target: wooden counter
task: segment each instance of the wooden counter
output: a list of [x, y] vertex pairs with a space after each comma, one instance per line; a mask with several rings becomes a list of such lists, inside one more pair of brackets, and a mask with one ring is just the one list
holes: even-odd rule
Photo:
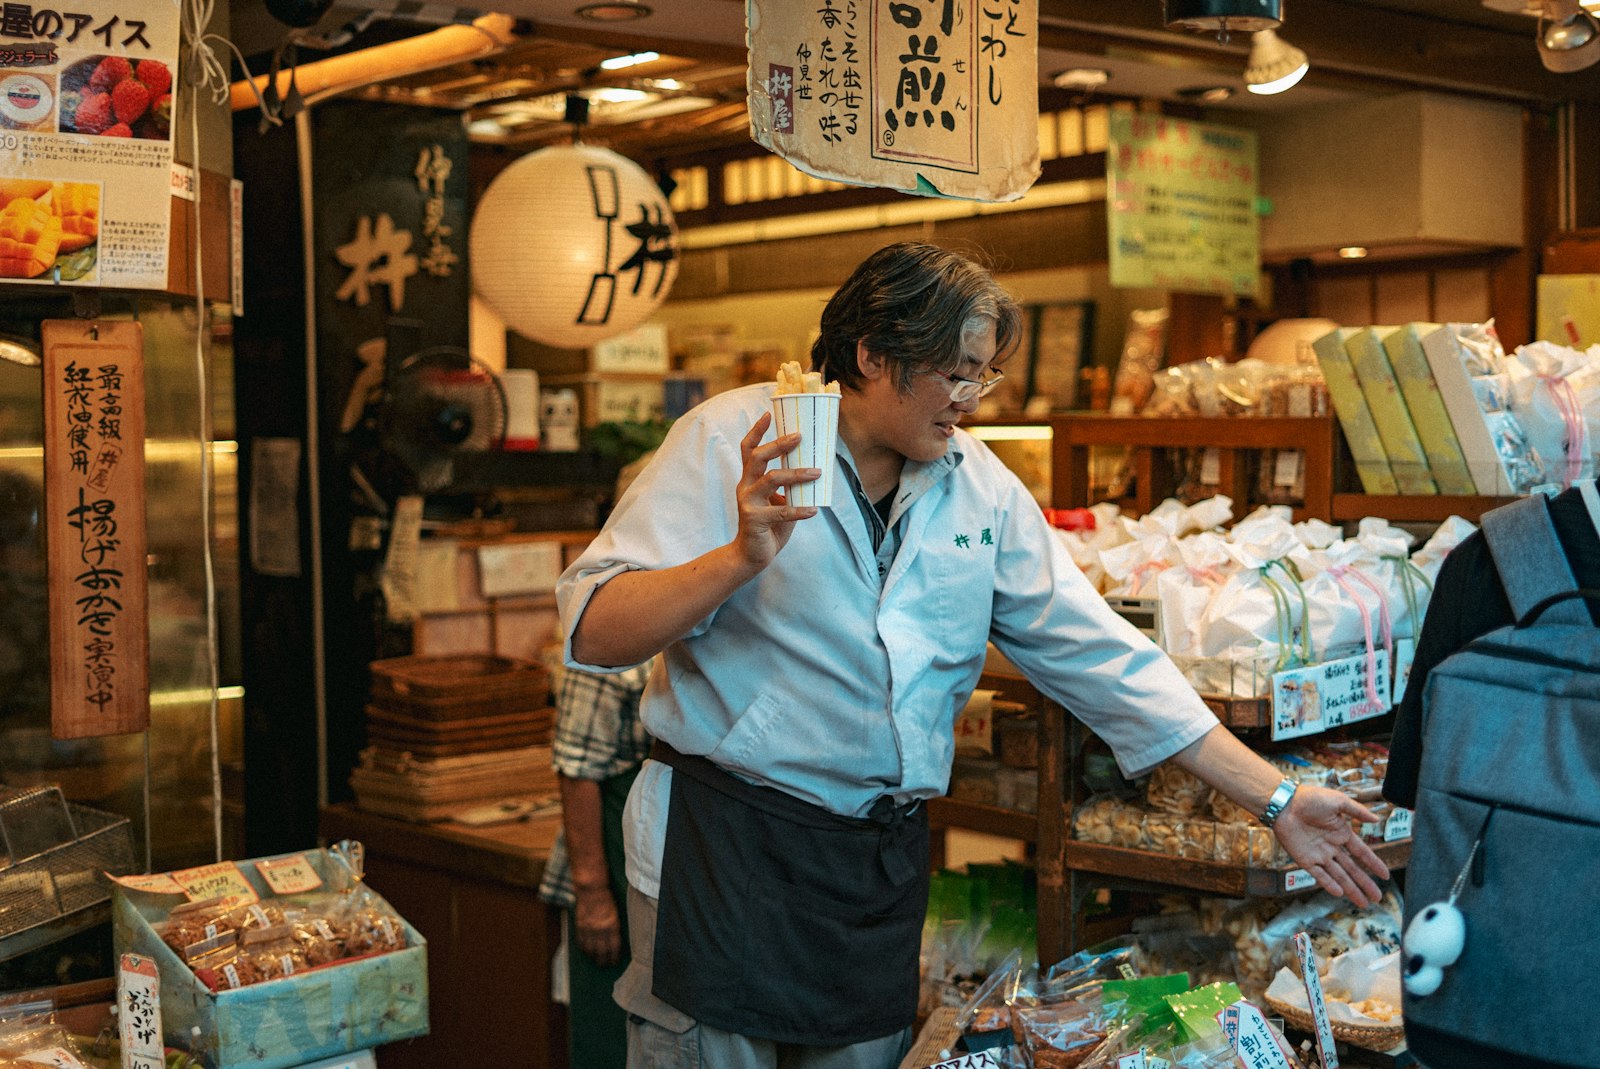
[[559, 816], [478, 828], [450, 821], [419, 825], [369, 813], [345, 803], [322, 810], [319, 831], [327, 842], [353, 838], [365, 846], [367, 881], [427, 938], [431, 1034], [378, 1048], [380, 1069], [431, 1069], [457, 1063], [567, 1069], [566, 1009], [551, 1002], [550, 961], [559, 943], [560, 913], [537, 899], [537, 887], [559, 825]]

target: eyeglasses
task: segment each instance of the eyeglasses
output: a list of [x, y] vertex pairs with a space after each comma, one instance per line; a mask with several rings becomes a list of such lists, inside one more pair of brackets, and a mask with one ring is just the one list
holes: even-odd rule
[[991, 392], [1005, 377], [1004, 372], [998, 370], [985, 379], [970, 379], [935, 371], [934, 373], [950, 383], [950, 396], [952, 403], [959, 404], [968, 402], [984, 396]]

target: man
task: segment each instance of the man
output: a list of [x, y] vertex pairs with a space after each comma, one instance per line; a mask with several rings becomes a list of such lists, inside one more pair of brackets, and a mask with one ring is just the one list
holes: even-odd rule
[[642, 719], [658, 744], [637, 780], [625, 813], [633, 962], [615, 992], [629, 1019], [629, 1066], [886, 1068], [910, 1046], [928, 865], [925, 799], [945, 792], [953, 751], [952, 722], [979, 678], [990, 639], [1039, 687], [1100, 733], [1131, 776], [1170, 758], [1251, 810], [1275, 818], [1280, 841], [1326, 888], [1365, 905], [1386, 869], [1349, 827], [1371, 814], [1337, 791], [1293, 786], [1223, 729], [1163, 654], [1108, 608], [1070, 561], [1023, 485], [980, 443], [956, 428], [994, 383], [1019, 334], [1020, 310], [986, 272], [957, 254], [911, 242], [873, 253], [827, 303], [811, 364], [841, 387], [836, 501], [826, 509], [787, 505], [785, 488], [819, 477], [818, 470], [768, 468], [797, 445], [796, 436], [767, 440], [771, 386], [744, 387], [712, 399], [677, 422], [652, 466], [558, 586], [571, 665], [604, 671], [661, 653], [643, 698]]

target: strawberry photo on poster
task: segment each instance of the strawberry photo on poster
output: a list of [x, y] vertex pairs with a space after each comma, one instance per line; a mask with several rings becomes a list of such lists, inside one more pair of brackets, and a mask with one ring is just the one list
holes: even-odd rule
[[132, 61], [118, 55], [94, 55], [74, 62], [61, 73], [59, 117], [60, 132], [158, 140], [169, 140], [172, 109], [172, 74], [166, 63], [150, 59]]

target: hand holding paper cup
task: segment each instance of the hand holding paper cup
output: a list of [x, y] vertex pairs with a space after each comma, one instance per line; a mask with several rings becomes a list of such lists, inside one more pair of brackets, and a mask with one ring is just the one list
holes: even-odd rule
[[835, 452], [840, 400], [837, 382], [823, 384], [820, 372], [802, 372], [798, 362], [790, 361], [780, 367], [772, 403], [775, 435], [799, 433], [801, 437], [798, 447], [779, 459], [783, 468], [818, 468], [822, 476], [813, 482], [791, 485], [787, 491], [787, 500], [793, 506], [827, 506], [831, 504], [835, 465]]

